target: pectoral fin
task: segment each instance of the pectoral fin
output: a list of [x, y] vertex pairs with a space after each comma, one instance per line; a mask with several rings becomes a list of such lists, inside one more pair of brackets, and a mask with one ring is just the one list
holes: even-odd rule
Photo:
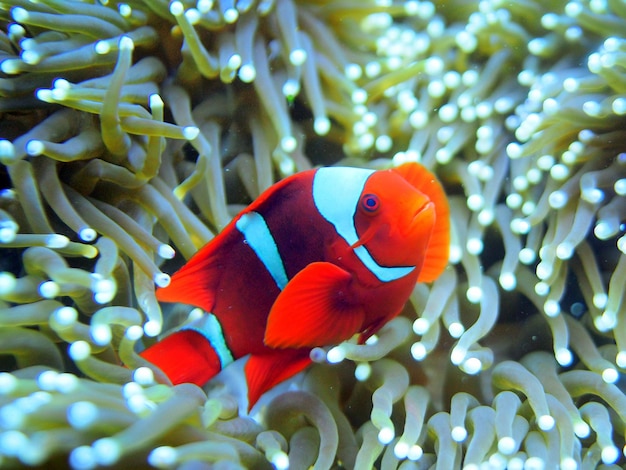
[[433, 174], [420, 164], [412, 162], [400, 165], [392, 170], [400, 174], [413, 186], [428, 197], [435, 206], [436, 221], [431, 236], [431, 240], [426, 251], [422, 268], [417, 282], [431, 282], [439, 276], [448, 264], [450, 241], [450, 215], [447, 197], [440, 183]]
[[264, 342], [268, 346], [274, 348], [295, 348], [312, 347], [335, 344], [348, 339], [360, 330], [363, 324], [365, 315], [361, 306], [352, 302], [350, 298], [350, 285], [353, 277], [344, 270], [333, 264], [325, 262], [317, 262], [309, 265], [292, 278], [278, 297], [269, 314]]

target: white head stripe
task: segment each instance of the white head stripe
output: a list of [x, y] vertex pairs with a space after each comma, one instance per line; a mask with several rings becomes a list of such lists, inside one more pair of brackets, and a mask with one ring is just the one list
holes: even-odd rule
[[354, 252], [361, 261], [381, 282], [390, 282], [401, 278], [412, 272], [415, 268], [414, 266], [402, 267], [387, 267], [381, 266], [375, 261], [367, 250], [365, 246], [362, 245], [354, 249]]
[[[354, 219], [360, 198], [367, 180], [375, 170], [362, 169], [345, 167], [318, 168], [313, 181], [313, 197], [314, 203], [320, 214], [330, 223], [334, 226], [337, 232], [350, 246], [356, 243], [359, 238], [355, 226]], [[364, 265], [382, 282], [389, 282], [400, 278], [411, 272], [416, 267], [385, 267], [378, 264], [364, 246], [356, 247], [354, 252]]]
[[246, 242], [252, 249], [268, 271], [281, 291], [286, 286], [288, 279], [277, 245], [264, 218], [258, 212], [249, 212], [244, 214], [236, 221], [236, 227], [242, 234]]
[[320, 214], [335, 227], [336, 231], [350, 246], [358, 241], [358, 237], [354, 223], [354, 218], [359, 200], [365, 184], [368, 178], [375, 171], [355, 168], [341, 167], [318, 168], [313, 181], [313, 197], [314, 203]]
[[184, 330], [192, 330], [201, 334], [207, 339], [219, 358], [222, 369], [234, 361], [232, 354], [226, 343], [221, 325], [215, 315], [211, 313], [206, 313], [200, 318], [181, 329]]

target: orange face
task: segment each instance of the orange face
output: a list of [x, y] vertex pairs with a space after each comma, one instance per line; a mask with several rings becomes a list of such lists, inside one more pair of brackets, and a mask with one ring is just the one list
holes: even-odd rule
[[400, 175], [393, 170], [376, 172], [368, 179], [363, 189], [355, 217], [355, 223], [359, 240], [356, 246], [363, 244], [379, 265], [388, 267], [401, 266], [414, 266], [419, 270], [423, 262], [425, 253], [430, 242], [436, 220], [435, 204], [423, 193], [415, 188]]

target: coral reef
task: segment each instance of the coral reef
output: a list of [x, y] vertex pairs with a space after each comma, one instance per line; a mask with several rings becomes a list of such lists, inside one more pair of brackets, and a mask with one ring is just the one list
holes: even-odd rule
[[[626, 5], [623, 0], [520, 1], [262, 0], [99, 0], [0, 0], [0, 366], [0, 466], [90, 469], [99, 466], [178, 468], [380, 468], [607, 469], [623, 467], [626, 423], [626, 305], [622, 302], [626, 281]], [[417, 159], [439, 174], [450, 196], [454, 224], [450, 266], [433, 285], [417, 285], [405, 312], [364, 345], [349, 342], [313, 353], [317, 364], [276, 390], [246, 416], [241, 405], [241, 375], [227, 370], [203, 390], [188, 383], [174, 387], [135, 351], [200, 313], [177, 305], [164, 313], [153, 295], [157, 286], [230, 220], [233, 214], [279, 178], [311, 166], [338, 163], [379, 168]]]

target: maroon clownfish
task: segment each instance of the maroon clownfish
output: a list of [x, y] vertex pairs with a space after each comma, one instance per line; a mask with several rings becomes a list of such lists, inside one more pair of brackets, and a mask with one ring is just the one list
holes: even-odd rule
[[201, 308], [207, 314], [144, 351], [141, 356], [159, 367], [175, 384], [187, 382], [203, 385], [232, 361], [249, 354], [245, 369], [250, 407], [271, 387], [303, 370], [311, 361], [311, 348], [339, 343], [359, 333], [362, 342], [401, 312], [416, 282], [429, 282], [438, 277], [447, 264], [450, 239], [449, 207], [443, 189], [433, 174], [417, 163], [407, 163], [393, 169], [377, 171], [343, 167], [328, 167], [301, 172], [276, 183], [244, 210], [217, 236], [195, 254], [172, 278], [169, 286], [156, 290], [159, 301], [185, 303]]

